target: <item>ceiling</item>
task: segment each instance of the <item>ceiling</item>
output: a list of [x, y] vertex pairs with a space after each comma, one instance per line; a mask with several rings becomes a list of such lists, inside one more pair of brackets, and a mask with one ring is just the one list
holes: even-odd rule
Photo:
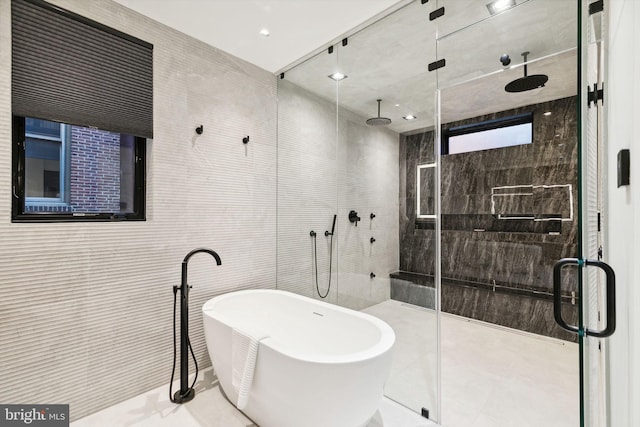
[[[275, 73], [302, 57], [336, 39], [369, 19], [398, 4], [406, 3], [406, 0], [114, 0], [119, 3], [142, 14], [269, 71]], [[264, 27], [270, 31], [268, 38], [259, 34]]]
[[[440, 0], [439, 4], [445, 4], [446, 16], [432, 22], [428, 17], [435, 2], [426, 3], [416, 0], [349, 37], [347, 47], [338, 43], [334, 49], [338, 54], [321, 53], [285, 73], [285, 79], [349, 110], [364, 118], [377, 116], [377, 99], [382, 99], [381, 116], [392, 118], [391, 130], [403, 133], [434, 126], [435, 108], [434, 94], [438, 88], [442, 89], [441, 109], [443, 123], [575, 95], [577, 89], [576, 46], [577, 21], [573, 2], [568, 0], [519, 0], [517, 6], [498, 15], [490, 16], [486, 7], [487, 0]], [[528, 50], [528, 74], [548, 74], [549, 80], [545, 87], [522, 93], [506, 93], [503, 87], [510, 81], [523, 76], [523, 58], [520, 54]], [[337, 70], [349, 76], [338, 83], [338, 90], [328, 75]], [[428, 64], [439, 59], [445, 59], [445, 67], [433, 72], [428, 72]], [[498, 58], [507, 52], [513, 62], [505, 68]], [[418, 118], [411, 121], [402, 119], [409, 113]]]
[[[377, 116], [377, 99], [382, 99], [381, 116], [392, 118], [391, 130], [402, 133], [433, 127], [435, 114], [434, 93], [441, 88], [441, 109], [444, 122], [462, 119], [574, 95], [576, 91], [576, 43], [577, 23], [574, 0], [516, 0], [517, 6], [495, 16], [489, 15], [486, 4], [490, 0], [441, 0], [424, 2], [417, 0], [115, 0], [120, 3], [154, 19], [272, 72], [285, 71], [285, 79], [364, 118]], [[523, 75], [523, 51], [529, 51], [528, 74], [548, 74], [549, 80], [545, 87], [522, 93], [510, 94], [503, 90], [505, 84]], [[434, 72], [427, 71], [429, 63], [444, 58], [447, 66]], [[442, 5], [446, 15], [431, 22], [428, 14]], [[344, 72], [349, 77], [337, 83], [326, 76], [336, 71]], [[507, 52], [513, 62], [505, 68], [498, 59]], [[272, 34], [266, 38], [259, 34], [260, 28], [268, 28]], [[401, 117], [411, 113], [418, 118], [409, 122]], [[329, 54], [325, 47], [335, 42], [334, 53]], [[344, 47], [340, 41], [347, 35], [348, 43]]]

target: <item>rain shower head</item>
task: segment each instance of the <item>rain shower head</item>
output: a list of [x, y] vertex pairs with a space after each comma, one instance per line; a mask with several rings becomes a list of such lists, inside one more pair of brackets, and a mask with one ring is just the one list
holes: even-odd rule
[[505, 86], [505, 91], [514, 93], [527, 91], [542, 87], [543, 87], [548, 80], [548, 76], [540, 74], [536, 74], [534, 75], [526, 75], [513, 81], [509, 83]]
[[542, 87], [543, 87], [548, 80], [548, 76], [543, 74], [527, 75], [527, 56], [530, 52], [523, 52], [522, 55], [524, 58], [524, 77], [519, 78], [512, 81], [505, 86], [505, 91], [507, 92], [514, 93], [527, 91]]
[[384, 126], [388, 125], [392, 122], [391, 119], [385, 117], [381, 117], [380, 114], [380, 107], [381, 99], [377, 99], [378, 105], [378, 116], [376, 117], [367, 119], [366, 122], [367, 125], [376, 126]]

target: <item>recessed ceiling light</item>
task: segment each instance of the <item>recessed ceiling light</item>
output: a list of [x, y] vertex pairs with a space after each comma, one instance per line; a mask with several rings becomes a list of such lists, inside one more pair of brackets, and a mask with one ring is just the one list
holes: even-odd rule
[[494, 15], [517, 5], [515, 0], [494, 0], [494, 1], [486, 5], [487, 9], [488, 9], [490, 14]]
[[548, 116], [552, 114], [552, 113], [551, 111], [548, 111], [543, 113], [545, 116]]
[[339, 81], [344, 79], [348, 77], [348, 76], [340, 72], [336, 72], [328, 76], [330, 78], [336, 81]]
[[415, 116], [411, 114], [404, 116], [403, 119], [408, 120], [412, 120], [416, 119], [416, 116]]
[[262, 28], [259, 33], [261, 35], [265, 37], [269, 37], [270, 35], [270, 31], [266, 28]]

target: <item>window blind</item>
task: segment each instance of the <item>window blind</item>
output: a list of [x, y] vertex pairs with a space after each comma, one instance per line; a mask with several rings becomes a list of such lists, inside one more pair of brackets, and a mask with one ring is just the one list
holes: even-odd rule
[[153, 138], [153, 45], [40, 0], [12, 0], [12, 109], [14, 115], [37, 118], [113, 131], [148, 138]]

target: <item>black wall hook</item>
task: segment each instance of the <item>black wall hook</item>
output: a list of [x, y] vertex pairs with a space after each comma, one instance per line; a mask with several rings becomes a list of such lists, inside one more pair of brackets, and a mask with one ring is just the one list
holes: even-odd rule
[[242, 141], [245, 145], [246, 144], [249, 142], [250, 138], [251, 137], [247, 136], [243, 138]]
[[203, 125], [201, 125], [195, 129], [195, 132], [199, 135], [201, 135], [203, 132]]

